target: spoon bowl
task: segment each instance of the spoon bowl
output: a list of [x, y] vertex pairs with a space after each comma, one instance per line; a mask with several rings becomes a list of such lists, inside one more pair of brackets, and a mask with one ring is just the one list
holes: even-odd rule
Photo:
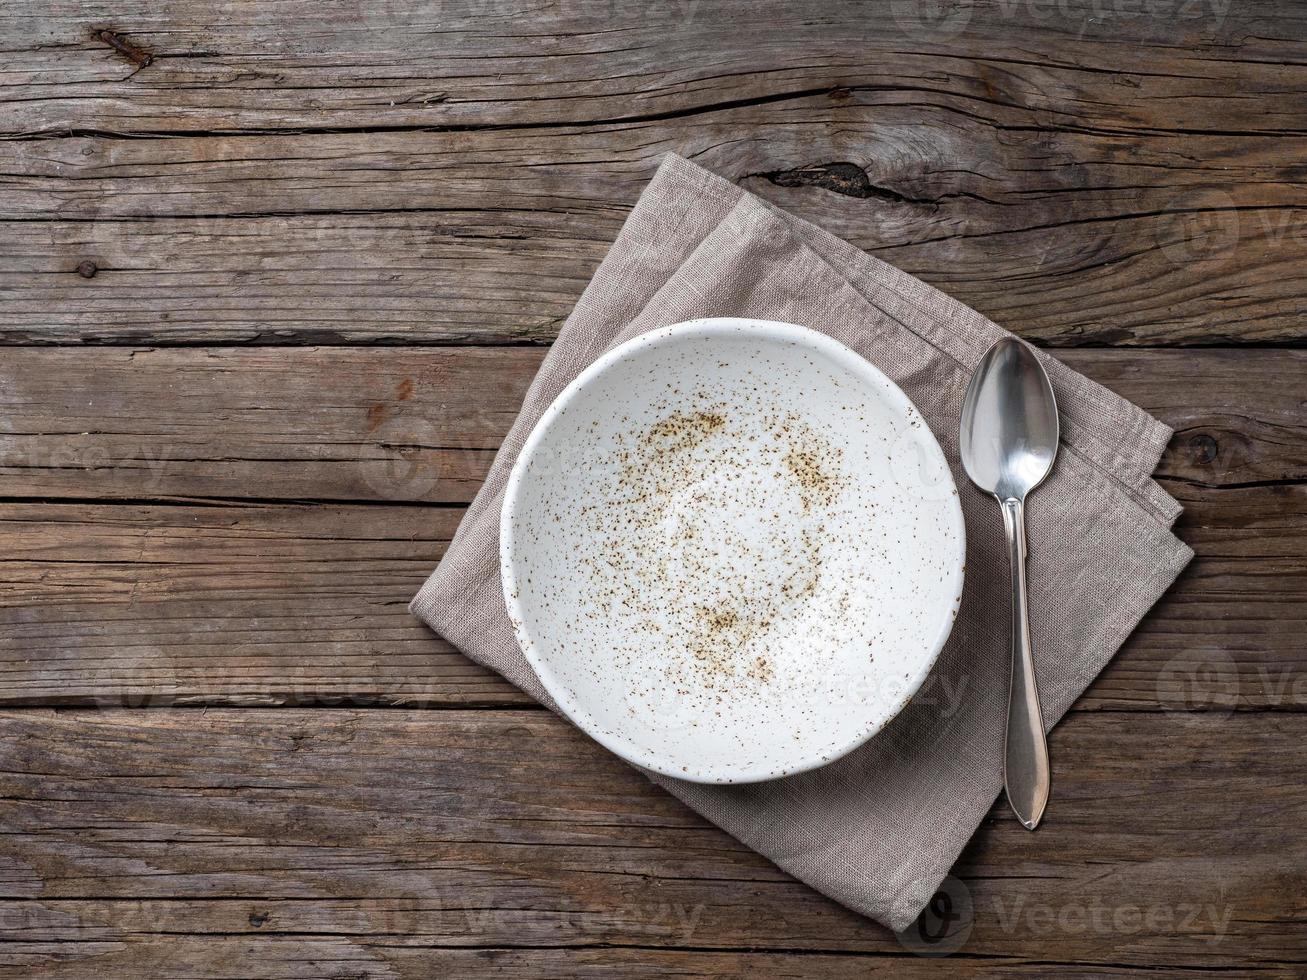
[[1059, 436], [1058, 412], [1050, 381], [1032, 350], [1022, 342], [1007, 337], [994, 344], [979, 363], [964, 399], [960, 440], [961, 457], [968, 476], [980, 488], [1002, 500], [1023, 498], [1049, 475], [1056, 455]]

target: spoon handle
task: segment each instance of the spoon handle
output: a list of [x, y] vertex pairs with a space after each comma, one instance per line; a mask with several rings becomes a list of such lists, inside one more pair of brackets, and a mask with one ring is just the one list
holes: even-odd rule
[[1027, 601], [1026, 568], [1027, 553], [1024, 502], [1021, 498], [1001, 501], [1009, 552], [1012, 578], [1012, 660], [1005, 748], [1004, 784], [1010, 805], [1025, 828], [1034, 831], [1042, 818], [1050, 793], [1050, 770], [1045, 730], [1034, 668]]

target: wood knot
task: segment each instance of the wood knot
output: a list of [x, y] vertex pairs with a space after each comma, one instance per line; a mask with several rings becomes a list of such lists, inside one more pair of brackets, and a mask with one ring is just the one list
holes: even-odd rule
[[249, 924], [253, 927], [258, 928], [263, 926], [269, 919], [269, 912], [251, 912], [248, 917]]
[[883, 200], [899, 203], [932, 204], [936, 202], [913, 198], [889, 188], [873, 185], [866, 171], [854, 162], [836, 161], [811, 165], [790, 170], [751, 174], [745, 177], [761, 177], [778, 186], [789, 188], [816, 187], [841, 195], [854, 198]]
[[77, 273], [83, 278], [88, 279], [94, 278], [98, 270], [96, 263], [90, 260], [85, 260], [78, 264], [76, 268]]
[[1217, 458], [1219, 451], [1219, 446], [1217, 442], [1210, 434], [1200, 433], [1190, 438], [1189, 445], [1194, 461], [1199, 464], [1207, 464], [1212, 462]]
[[805, 187], [818, 187], [841, 195], [858, 198], [872, 197], [874, 190], [865, 171], [856, 164], [847, 162], [832, 162], [783, 171], [772, 172], [761, 175], [775, 185], [788, 188]]

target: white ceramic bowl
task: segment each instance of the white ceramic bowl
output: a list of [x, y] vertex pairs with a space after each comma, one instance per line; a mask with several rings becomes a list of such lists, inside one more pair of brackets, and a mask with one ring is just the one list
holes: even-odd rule
[[510, 474], [501, 519], [501, 569], [506, 602], [523, 653], [558, 706], [581, 728], [623, 758], [650, 770], [703, 783], [755, 782], [827, 764], [866, 741], [891, 719], [922, 684], [950, 631], [962, 590], [965, 537], [957, 492], [938, 443], [902, 391], [857, 354], [821, 333], [786, 323], [708, 318], [642, 334], [602, 356], [567, 387], [539, 420]]

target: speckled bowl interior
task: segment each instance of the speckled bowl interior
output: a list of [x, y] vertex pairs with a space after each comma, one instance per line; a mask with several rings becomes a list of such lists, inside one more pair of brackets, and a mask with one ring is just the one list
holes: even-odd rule
[[533, 430], [509, 477], [501, 520], [501, 564], [506, 603], [523, 652], [556, 703], [577, 725], [630, 762], [658, 772], [700, 782], [754, 782], [799, 772], [830, 762], [870, 738], [896, 714], [924, 681], [951, 628], [961, 594], [965, 539], [958, 496], [940, 447], [904, 393], [861, 357], [823, 334], [792, 324], [713, 318], [677, 325], [636, 337], [597, 360], [560, 395]]

